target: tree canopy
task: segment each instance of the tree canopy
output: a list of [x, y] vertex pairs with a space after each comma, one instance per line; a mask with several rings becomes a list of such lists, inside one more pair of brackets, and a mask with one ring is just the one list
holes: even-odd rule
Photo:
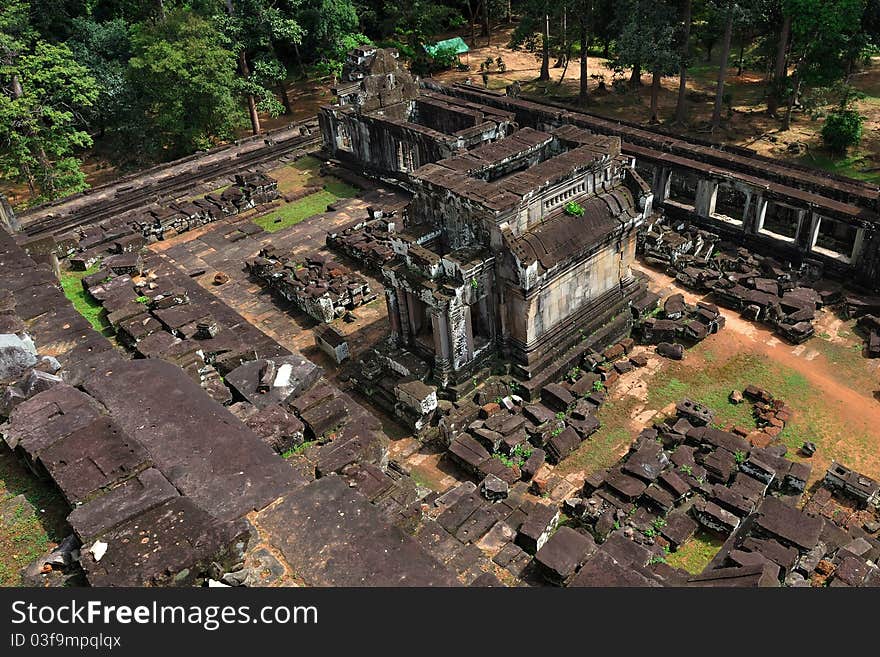
[[[685, 127], [689, 120], [688, 78], [700, 67], [716, 80], [711, 128], [724, 124], [731, 112], [730, 71], [764, 71], [767, 109], [784, 131], [798, 112], [833, 112], [837, 124], [849, 128], [855, 119], [850, 80], [862, 61], [880, 47], [880, 0], [451, 0], [15, 0], [7, 0], [0, 7], [0, 176], [28, 185], [34, 203], [85, 188], [79, 161], [89, 148], [118, 166], [137, 166], [182, 156], [231, 138], [247, 129], [259, 134], [268, 118], [292, 112], [295, 82], [305, 75], [331, 87], [350, 48], [367, 43], [397, 47], [416, 73], [428, 73], [455, 61], [433, 62], [422, 46], [455, 35], [465, 38], [471, 49], [501, 43], [494, 39], [501, 23], [514, 23], [508, 46], [535, 53], [539, 83], [560, 88], [572, 62], [580, 79], [577, 103], [593, 103], [588, 83], [594, 76], [589, 57], [604, 57], [616, 67], [613, 88], [627, 94], [651, 77], [651, 122], [673, 121]], [[661, 78], [676, 75], [680, 82], [674, 117], [666, 117], [657, 102]]]

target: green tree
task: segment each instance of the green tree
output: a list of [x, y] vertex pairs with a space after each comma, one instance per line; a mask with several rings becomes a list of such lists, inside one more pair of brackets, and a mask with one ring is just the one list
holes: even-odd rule
[[[546, 81], [550, 79], [549, 68], [551, 33], [550, 27], [553, 13], [561, 9], [562, 5], [549, 2], [549, 0], [522, 0], [517, 8], [520, 14], [520, 20], [511, 36], [510, 47], [517, 49], [524, 46], [528, 47], [537, 42], [536, 35], [540, 39], [541, 61], [539, 80]], [[561, 12], [559, 17], [561, 23]]]
[[308, 58], [316, 63], [320, 71], [332, 76], [334, 80], [340, 76], [346, 53], [359, 45], [370, 44], [371, 40], [361, 32], [357, 11], [351, 0], [313, 0], [305, 5], [297, 15], [297, 19], [303, 30], [303, 51]]
[[829, 86], [835, 82], [846, 78], [855, 43], [860, 43], [862, 31], [862, 19], [865, 9], [865, 0], [784, 0], [783, 12], [791, 17], [791, 28], [789, 65], [793, 70], [788, 86], [787, 110], [783, 118], [781, 130], [789, 130], [793, 109], [804, 88]]
[[675, 123], [682, 126], [686, 124], [687, 110], [687, 77], [691, 54], [690, 44], [693, 18], [693, 0], [683, 0], [678, 40], [679, 44], [679, 86], [675, 114]]
[[[26, 183], [34, 200], [54, 199], [86, 188], [85, 178], [75, 153], [79, 149], [89, 147], [93, 141], [83, 128], [77, 111], [93, 104], [98, 95], [97, 86], [85, 67], [77, 63], [67, 45], [36, 41], [32, 47], [5, 59], [0, 75], [0, 85], [3, 91], [0, 95], [0, 169], [5, 177]], [[1, 47], [5, 48], [16, 40], [3, 32]], [[5, 11], [0, 25], [7, 26]], [[18, 49], [25, 44], [18, 42]]]
[[133, 55], [129, 64], [129, 76], [144, 112], [144, 117], [151, 140], [144, 145], [155, 156], [169, 159], [187, 154], [233, 136], [234, 130], [242, 124], [243, 117], [237, 99], [241, 84], [236, 75], [236, 56], [229, 47], [229, 42], [212, 22], [178, 9], [154, 24], [142, 24], [134, 28], [132, 41]]
[[616, 47], [615, 67], [619, 68], [648, 69], [652, 74], [651, 97], [651, 122], [658, 122], [658, 100], [661, 78], [678, 71], [679, 57], [676, 49], [675, 38], [677, 26], [677, 9], [672, 5], [652, 0], [630, 0], [622, 17]]
[[78, 18], [73, 20], [70, 27], [71, 35], [67, 42], [77, 61], [87, 67], [91, 75], [96, 81], [99, 92], [97, 102], [84, 114], [92, 133], [100, 139], [109, 139], [113, 141], [112, 151], [129, 159], [138, 151], [135, 147], [142, 132], [141, 117], [137, 115], [137, 101], [128, 76], [129, 60], [132, 56], [130, 26], [123, 18], [117, 18], [102, 22], [97, 22], [90, 18]]
[[303, 32], [294, 15], [298, 5], [292, 0], [225, 0], [226, 16], [218, 15], [217, 19], [237, 56], [237, 65], [241, 81], [240, 89], [246, 100], [253, 133], [258, 134], [261, 130], [259, 112], [264, 111], [275, 117], [284, 111], [275, 94], [275, 89], [287, 78], [287, 68], [277, 55], [275, 44], [281, 42], [297, 45], [302, 42]]
[[845, 155], [848, 148], [859, 144], [862, 137], [864, 117], [854, 107], [840, 107], [829, 112], [825, 119], [821, 134], [823, 142], [830, 151], [838, 154]]

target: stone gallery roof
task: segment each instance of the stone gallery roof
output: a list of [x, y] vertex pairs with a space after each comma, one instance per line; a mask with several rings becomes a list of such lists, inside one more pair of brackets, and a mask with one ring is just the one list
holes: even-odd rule
[[543, 269], [547, 270], [597, 244], [607, 235], [620, 226], [618, 216], [625, 215], [629, 218], [637, 214], [631, 193], [625, 187], [616, 187], [613, 191], [578, 202], [584, 210], [583, 216], [569, 215], [561, 208], [522, 235], [507, 241], [511, 251], [525, 267], [537, 261]]
[[[588, 170], [602, 160], [620, 155], [619, 139], [590, 135], [584, 131], [573, 130], [557, 131], [553, 134], [528, 128], [524, 128], [502, 140], [483, 145], [465, 154], [420, 167], [412, 174], [415, 179], [443, 188], [495, 211], [503, 211], [517, 206], [524, 198], [541, 189], [565, 180], [580, 172]], [[574, 147], [530, 165], [524, 159], [539, 150], [550, 146], [555, 141]], [[491, 181], [492, 170], [514, 162], [521, 158], [526, 167]]]

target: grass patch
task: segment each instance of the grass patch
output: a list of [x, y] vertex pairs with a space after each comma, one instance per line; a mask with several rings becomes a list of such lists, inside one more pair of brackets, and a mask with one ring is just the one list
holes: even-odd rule
[[324, 185], [324, 189], [282, 206], [270, 213], [254, 219], [254, 222], [268, 232], [272, 233], [297, 224], [315, 215], [326, 212], [327, 206], [342, 198], [349, 198], [357, 195], [358, 189], [339, 181], [330, 181]]
[[310, 155], [306, 155], [290, 164], [291, 167], [300, 171], [315, 173], [319, 171], [321, 165], [321, 161]]
[[695, 574], [701, 573], [720, 550], [724, 542], [724, 537], [701, 530], [680, 546], [678, 550], [667, 555], [666, 562], [670, 566], [683, 569], [690, 573]]
[[611, 467], [627, 449], [635, 437], [628, 427], [630, 416], [637, 401], [633, 396], [620, 400], [610, 400], [601, 406], [597, 413], [601, 426], [590, 438], [586, 440], [557, 466], [556, 472], [562, 475], [578, 471], [584, 471], [588, 474]]
[[278, 191], [283, 195], [293, 193], [311, 185], [319, 185], [321, 176], [320, 171], [322, 162], [311, 156], [305, 156], [291, 163], [270, 171], [269, 174], [278, 181]]
[[0, 449], [0, 504], [22, 493], [36, 509], [35, 515], [25, 506], [5, 509], [0, 528], [0, 586], [16, 586], [20, 584], [19, 571], [38, 557], [46, 553], [69, 532], [65, 519], [68, 509], [59, 493], [34, 477], [4, 444]]
[[65, 295], [72, 303], [74, 307], [92, 326], [95, 330], [100, 332], [107, 337], [113, 335], [113, 329], [106, 319], [106, 314], [101, 304], [85, 291], [82, 285], [83, 278], [98, 271], [100, 265], [96, 265], [84, 271], [62, 271], [60, 282]]
[[[834, 459], [857, 467], [876, 447], [876, 439], [856, 431], [846, 421], [846, 410], [826, 403], [824, 391], [796, 371], [777, 363], [770, 363], [760, 355], [746, 352], [736, 354], [726, 360], [720, 358], [709, 368], [695, 367], [693, 363], [670, 363], [665, 373], [667, 382], [650, 388], [646, 407], [659, 409], [686, 396], [704, 404], [716, 411], [715, 426], [732, 424], [748, 428], [755, 427], [751, 404], [730, 404], [727, 398], [731, 391], [752, 384], [765, 388], [792, 408], [794, 415], [778, 438], [789, 448], [787, 459], [802, 460], [797, 450], [808, 440], [816, 443], [825, 459]], [[863, 360], [857, 351], [847, 346], [821, 340], [809, 343], [828, 355], [832, 353], [838, 358], [828, 358], [839, 363], [848, 380], [856, 381], [869, 376], [864, 370]], [[701, 356], [705, 346], [701, 345], [690, 351], [691, 358]]]
[[880, 185], [880, 171], [867, 171], [862, 168], [871, 165], [871, 161], [861, 152], [842, 158], [836, 158], [822, 151], [813, 151], [799, 160], [800, 163], [836, 174]]

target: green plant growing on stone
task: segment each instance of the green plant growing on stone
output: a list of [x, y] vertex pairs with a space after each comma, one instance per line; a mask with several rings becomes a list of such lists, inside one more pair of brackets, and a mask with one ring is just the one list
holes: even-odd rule
[[683, 473], [690, 476], [694, 473], [691, 466], [687, 464], [684, 464], [680, 466], [679, 470]]
[[137, 297], [135, 301], [138, 303], [143, 304], [148, 304], [150, 301], [149, 297], [147, 297], [142, 295]]
[[667, 525], [666, 519], [662, 517], [656, 517], [652, 523], [653, 528], [658, 531]]
[[555, 414], [556, 419], [561, 420], [563, 420], [565, 417], [565, 413], [561, 411]]
[[287, 459], [295, 455], [302, 454], [305, 450], [318, 442], [316, 439], [312, 441], [305, 441], [299, 445], [290, 449], [289, 449], [282, 453], [282, 458]]
[[564, 205], [564, 212], [569, 215], [578, 217], [583, 216], [585, 212], [584, 208], [580, 204], [575, 201], [570, 201]]
[[478, 291], [479, 285], [477, 279], [474, 277], [472, 277], [470, 283], [471, 288], [476, 291], [477, 289]]
[[739, 450], [735, 452], [734, 457], [736, 463], [741, 464], [745, 462], [747, 454], [743, 451]]
[[593, 386], [593, 390], [596, 392], [601, 392], [604, 388], [604, 383], [600, 380], [598, 380], [594, 382]]

